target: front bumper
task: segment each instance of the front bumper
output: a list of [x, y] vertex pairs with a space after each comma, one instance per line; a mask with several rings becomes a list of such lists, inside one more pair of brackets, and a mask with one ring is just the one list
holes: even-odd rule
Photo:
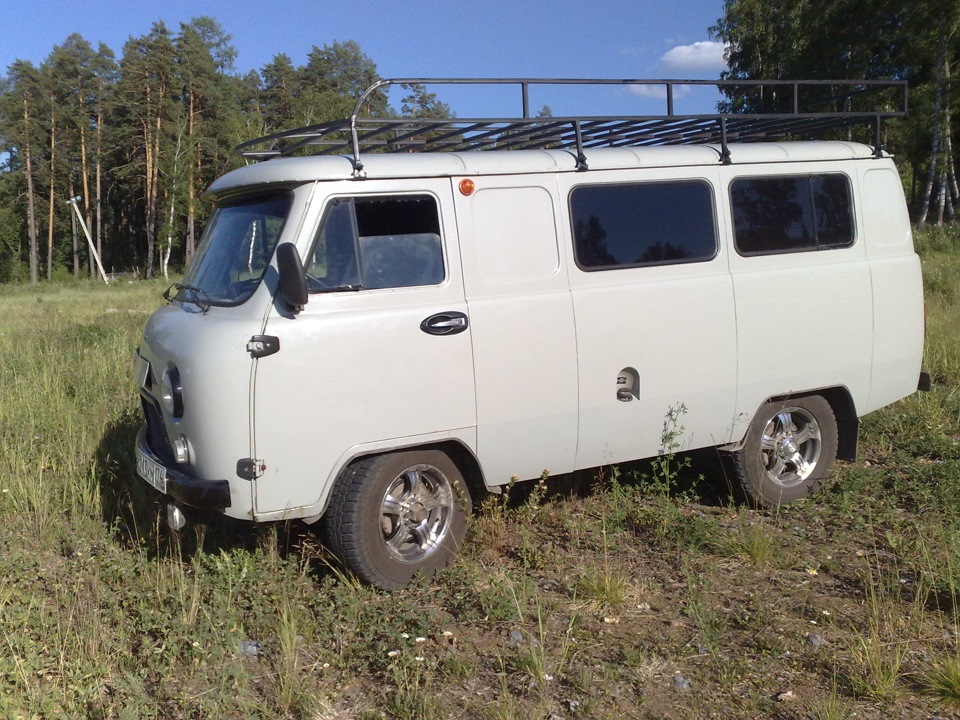
[[137, 468], [138, 475], [152, 486], [183, 504], [195, 508], [220, 510], [231, 506], [229, 481], [225, 480], [205, 480], [194, 478], [177, 470], [172, 469], [164, 464], [150, 446], [148, 439], [148, 427], [145, 423], [139, 431], [136, 442]]

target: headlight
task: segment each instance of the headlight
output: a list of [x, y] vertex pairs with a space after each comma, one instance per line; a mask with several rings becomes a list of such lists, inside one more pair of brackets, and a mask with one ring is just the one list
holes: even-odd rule
[[176, 367], [172, 367], [165, 373], [161, 382], [161, 400], [168, 413], [175, 418], [181, 418], [183, 414], [183, 404], [182, 391], [179, 372]]

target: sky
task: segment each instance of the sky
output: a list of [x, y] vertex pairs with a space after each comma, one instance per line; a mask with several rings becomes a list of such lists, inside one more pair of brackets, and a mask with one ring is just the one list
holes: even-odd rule
[[[211, 16], [219, 22], [237, 51], [236, 70], [241, 73], [259, 69], [283, 52], [297, 65], [304, 65], [312, 48], [347, 40], [355, 40], [385, 78], [468, 77], [714, 79], [725, 69], [722, 46], [709, 37], [708, 29], [723, 13], [723, 0], [431, 0], [337, 0], [304, 0], [294, 3], [287, 0], [85, 0], [0, 0], [5, 27], [0, 35], [0, 69], [4, 71], [17, 58], [40, 64], [70, 33], [78, 32], [95, 47], [103, 41], [120, 59], [126, 40], [150, 33], [152, 23], [162, 20], [173, 33], [196, 16]], [[556, 88], [534, 88], [529, 96], [532, 113], [547, 104], [556, 116], [572, 114], [647, 114], [666, 107], [660, 89], [632, 90], [609, 85], [589, 94]], [[430, 88], [461, 117], [519, 115], [520, 90], [498, 93], [488, 89], [461, 90], [438, 86]], [[718, 94], [710, 87], [677, 94], [675, 102], [677, 113], [711, 112]]]

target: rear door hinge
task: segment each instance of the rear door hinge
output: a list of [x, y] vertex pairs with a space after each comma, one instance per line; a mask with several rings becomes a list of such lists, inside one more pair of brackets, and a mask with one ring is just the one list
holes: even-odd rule
[[254, 359], [268, 356], [274, 354], [279, 351], [280, 347], [279, 338], [275, 336], [265, 335], [254, 335], [246, 345], [246, 349]]
[[242, 458], [237, 461], [236, 472], [238, 477], [251, 481], [261, 476], [266, 468], [266, 466], [262, 460], [251, 458]]

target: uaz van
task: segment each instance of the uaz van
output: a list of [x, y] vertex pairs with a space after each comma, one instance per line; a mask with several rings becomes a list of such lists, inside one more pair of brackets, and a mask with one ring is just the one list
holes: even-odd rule
[[[180, 525], [184, 507], [204, 508], [256, 522], [322, 518], [326, 542], [361, 579], [390, 589], [446, 564], [463, 539], [472, 497], [512, 482], [657, 455], [665, 416], [684, 406], [682, 449], [716, 447], [732, 455], [742, 486], [757, 503], [772, 506], [805, 497], [824, 480], [836, 458], [854, 459], [860, 416], [909, 395], [922, 384], [923, 306], [920, 269], [897, 169], [878, 145], [831, 141], [752, 142], [759, 137], [793, 136], [813, 116], [798, 112], [763, 123], [743, 116], [530, 119], [511, 120], [360, 119], [283, 133], [260, 141], [259, 157], [281, 156], [234, 170], [212, 184], [206, 197], [216, 206], [189, 272], [147, 324], [134, 363], [146, 422], [137, 437], [137, 473], [170, 500], [170, 523]], [[846, 124], [850, 116], [836, 112], [819, 122]]]

